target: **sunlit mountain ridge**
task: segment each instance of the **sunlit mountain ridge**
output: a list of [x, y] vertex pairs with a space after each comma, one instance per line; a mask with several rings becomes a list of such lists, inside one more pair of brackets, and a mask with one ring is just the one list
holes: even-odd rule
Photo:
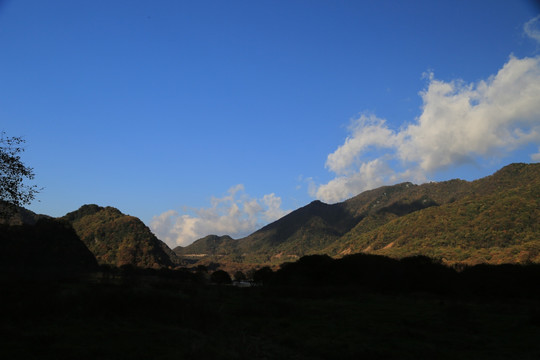
[[492, 175], [471, 182], [457, 179], [441, 182], [433, 182], [420, 185], [405, 183], [382, 187], [362, 193], [343, 202], [330, 205], [315, 201], [289, 214], [242, 239], [234, 240], [229, 237], [208, 236], [188, 246], [173, 249], [180, 256], [203, 262], [236, 262], [273, 264], [294, 260], [304, 255], [325, 254], [338, 257], [348, 254], [362, 252], [398, 257], [426, 255], [448, 263], [469, 263], [540, 262], [540, 164], [529, 164], [519, 163], [506, 166]]

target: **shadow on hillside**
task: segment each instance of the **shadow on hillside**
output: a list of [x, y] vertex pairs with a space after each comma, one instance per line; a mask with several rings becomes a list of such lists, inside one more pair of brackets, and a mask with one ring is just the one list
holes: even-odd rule
[[94, 256], [78, 237], [72, 227], [64, 222], [48, 218], [42, 218], [32, 225], [27, 224], [11, 226], [4, 224], [0, 225], [0, 274], [6, 278], [14, 277], [18, 278], [39, 279], [70, 277], [85, 273], [97, 271], [97, 263]]

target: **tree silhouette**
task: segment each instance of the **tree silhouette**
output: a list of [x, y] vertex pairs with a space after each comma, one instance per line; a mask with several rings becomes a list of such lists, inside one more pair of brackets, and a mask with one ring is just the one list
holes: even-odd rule
[[253, 281], [256, 283], [263, 284], [268, 283], [271, 279], [273, 277], [274, 273], [270, 267], [266, 266], [262, 268], [255, 271], [253, 275]]
[[20, 137], [10, 137], [6, 136], [5, 132], [0, 132], [0, 200], [3, 201], [4, 205], [0, 215], [6, 215], [15, 209], [15, 207], [30, 203], [35, 197], [39, 190], [36, 185], [29, 185], [25, 184], [25, 180], [30, 180], [34, 179], [33, 168], [27, 166], [22, 162], [19, 154], [24, 151], [23, 145], [26, 141]]
[[245, 281], [247, 280], [247, 276], [241, 271], [239, 270], [234, 273], [234, 280], [237, 281]]
[[223, 270], [218, 270], [214, 272], [213, 272], [210, 277], [210, 281], [213, 283], [220, 284], [228, 284], [233, 283], [229, 274]]

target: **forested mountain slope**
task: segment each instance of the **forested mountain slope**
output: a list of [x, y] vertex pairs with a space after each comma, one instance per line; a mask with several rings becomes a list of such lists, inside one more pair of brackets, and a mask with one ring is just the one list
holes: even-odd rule
[[334, 255], [361, 252], [367, 252], [399, 257], [420, 254], [441, 259], [447, 262], [465, 262], [469, 263], [540, 262], [540, 169], [539, 165], [512, 164], [491, 176], [469, 183], [470, 190], [467, 195], [452, 202], [399, 217], [371, 229], [358, 226], [335, 243], [328, 247], [325, 252]]
[[222, 261], [261, 263], [276, 263], [310, 254], [329, 254], [335, 256], [358, 252], [372, 252], [398, 257], [414, 255], [428, 255], [449, 262], [508, 262], [539, 261], [540, 216], [539, 211], [540, 164], [510, 164], [492, 175], [472, 182], [456, 180], [418, 185], [406, 183], [382, 187], [362, 193], [341, 203], [330, 205], [315, 201], [266, 226], [245, 238], [234, 240], [227, 237], [211, 237], [220, 241], [218, 245], [207, 237], [184, 248], [176, 248], [175, 252], [184, 257], [212, 258]]
[[176, 255], [161, 241], [157, 239], [147, 226], [138, 218], [121, 213], [118, 209], [110, 207], [102, 207], [95, 205], [84, 205], [79, 209], [65, 215], [62, 219], [72, 224], [77, 234], [95, 256], [100, 264], [106, 264], [120, 266], [128, 264], [144, 268], [157, 268], [165, 266], [173, 266], [177, 261]]

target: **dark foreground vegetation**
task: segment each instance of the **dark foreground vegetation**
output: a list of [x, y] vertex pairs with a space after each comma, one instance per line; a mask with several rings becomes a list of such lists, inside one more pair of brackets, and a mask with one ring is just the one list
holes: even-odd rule
[[142, 270], [127, 266], [121, 268], [101, 267], [101, 271], [76, 278], [3, 278], [0, 308], [0, 359], [316, 359], [417, 359], [421, 357], [439, 359], [540, 359], [540, 292], [539, 288], [540, 272], [538, 265], [476, 266], [458, 272], [423, 257], [408, 258], [400, 261], [372, 255], [352, 255], [339, 260], [321, 256], [305, 257], [276, 271], [264, 267], [250, 274], [259, 285], [246, 288], [215, 284], [230, 281], [223, 272], [176, 270]]

